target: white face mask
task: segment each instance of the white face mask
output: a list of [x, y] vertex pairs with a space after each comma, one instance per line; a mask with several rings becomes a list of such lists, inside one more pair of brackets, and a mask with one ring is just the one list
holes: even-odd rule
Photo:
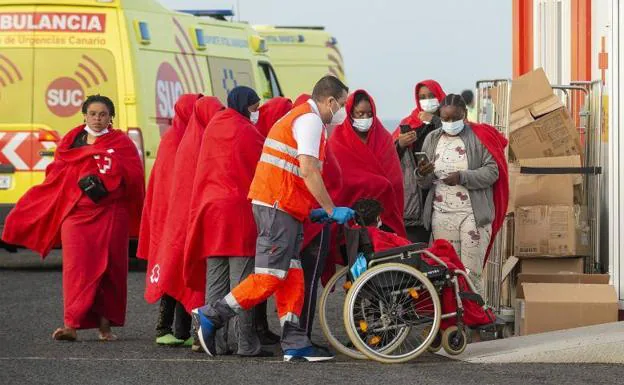
[[458, 121], [448, 122], [442, 122], [442, 130], [447, 134], [452, 136], [456, 136], [458, 134], [463, 130], [464, 126], [464, 121], [462, 120], [456, 120]]
[[84, 129], [87, 133], [93, 137], [99, 137], [109, 133], [109, 129], [108, 128], [104, 128], [104, 129], [100, 131], [96, 131], [91, 128], [87, 125], [86, 125]]
[[377, 223], [377, 228], [381, 228], [381, 227], [383, 224], [381, 218], [378, 218]]
[[257, 123], [259, 119], [259, 111], [253, 111], [255, 112], [250, 112], [250, 119], [253, 124], [257, 124]]
[[364, 119], [353, 119], [353, 124], [352, 124], [355, 129], [360, 132], [367, 132], [369, 131], [371, 127], [373, 122], [373, 118], [366, 118]]
[[346, 110], [345, 107], [341, 107], [338, 111], [334, 113], [330, 106], [330, 111], [332, 114], [332, 119], [330, 123], [329, 124], [330, 127], [335, 127], [343, 123], [347, 116]]
[[419, 100], [420, 105], [422, 110], [429, 113], [433, 113], [437, 110], [439, 106], [439, 102], [437, 99], [433, 98], [434, 99], [423, 99]]

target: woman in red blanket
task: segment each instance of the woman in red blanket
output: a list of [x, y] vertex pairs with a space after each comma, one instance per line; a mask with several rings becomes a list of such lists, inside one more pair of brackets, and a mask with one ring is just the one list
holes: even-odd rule
[[[169, 202], [169, 195], [172, 187], [174, 163], [177, 149], [183, 136], [197, 100], [203, 96], [200, 94], [187, 94], [181, 96], [175, 104], [175, 113], [172, 125], [161, 138], [155, 162], [150, 175], [142, 217], [137, 257], [148, 260], [148, 272], [157, 264], [156, 258], [162, 238]], [[156, 343], [162, 345], [178, 345], [183, 343], [187, 340], [191, 324], [191, 319], [182, 306], [171, 297], [162, 293], [159, 286], [152, 283], [153, 277], [149, 273], [146, 277], [145, 298], [149, 301], [153, 302], [155, 298], [161, 297], [157, 327]], [[175, 317], [175, 335], [172, 327]]]
[[424, 227], [422, 218], [424, 198], [427, 192], [422, 190], [417, 184], [414, 175], [417, 164], [415, 157], [415, 153], [421, 152], [423, 143], [428, 134], [442, 125], [439, 116], [439, 104], [446, 95], [439, 84], [433, 80], [425, 80], [416, 84], [415, 91], [416, 107], [411, 114], [402, 120], [393, 135], [403, 171], [404, 187], [404, 220], [408, 239], [414, 242], [429, 242], [431, 233]]
[[[205, 284], [206, 275], [204, 267], [208, 257], [208, 304], [224, 297], [230, 291], [231, 271], [240, 272], [235, 281], [241, 281], [253, 272], [257, 232], [250, 202], [247, 198], [256, 167], [261, 155], [265, 137], [256, 128], [250, 118], [257, 115], [260, 99], [253, 89], [242, 85], [233, 89], [228, 96], [228, 108], [215, 116], [207, 126], [202, 139], [198, 163], [199, 167], [194, 180], [184, 261], [184, 276], [188, 286], [196, 290], [201, 290]], [[238, 356], [264, 356], [269, 354], [261, 350], [261, 345], [253, 327], [253, 309], [239, 314], [238, 331]], [[217, 335], [217, 354], [229, 354], [227, 325]]]
[[143, 167], [135, 146], [124, 132], [112, 128], [112, 119], [115, 115], [114, 105], [109, 98], [97, 95], [88, 97], [82, 108], [86, 123], [73, 129], [64, 137], [55, 153], [55, 159], [46, 170], [46, 177], [43, 183], [30, 189], [20, 200], [7, 218], [3, 236], [4, 242], [22, 245], [46, 256], [52, 247], [62, 243], [63, 253], [64, 326], [54, 331], [53, 339], [74, 341], [77, 337], [76, 329], [99, 328], [99, 339], [106, 341], [117, 339], [110, 326], [121, 326], [125, 323], [129, 235], [137, 236], [144, 193], [144, 176]]
[[[177, 150], [173, 167], [173, 174], [171, 184], [172, 188], [167, 199], [164, 195], [161, 200], [168, 200], [167, 214], [164, 220], [164, 228], [161, 236], [160, 247], [154, 251], [154, 258], [151, 268], [147, 270], [146, 285], [146, 300], [153, 303], [166, 294], [183, 304], [186, 310], [190, 311], [193, 306], [201, 306], [205, 301], [205, 287], [190, 288], [183, 281], [184, 247], [187, 231], [190, 203], [193, 185], [202, 138], [206, 126], [217, 113], [224, 108], [217, 98], [209, 96], [204, 96], [195, 102], [192, 115]], [[206, 267], [199, 267], [204, 275]], [[184, 337], [188, 337], [188, 330]]]

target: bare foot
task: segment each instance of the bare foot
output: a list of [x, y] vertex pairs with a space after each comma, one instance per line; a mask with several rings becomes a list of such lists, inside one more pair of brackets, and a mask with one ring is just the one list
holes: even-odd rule
[[60, 340], [67, 341], [75, 341], [77, 338], [77, 334], [75, 329], [67, 327], [62, 327], [64, 328], [60, 328], [56, 329], [52, 335], [52, 338], [55, 340], [62, 341]]
[[99, 340], [102, 341], [114, 341], [118, 340], [118, 336], [114, 335], [113, 333], [110, 325], [110, 321], [104, 318], [101, 318], [100, 322], [99, 333]]

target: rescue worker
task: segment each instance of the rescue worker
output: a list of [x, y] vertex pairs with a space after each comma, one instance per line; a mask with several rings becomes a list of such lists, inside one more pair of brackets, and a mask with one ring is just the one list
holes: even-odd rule
[[426, 194], [416, 182], [414, 175], [417, 164], [414, 153], [421, 152], [423, 143], [428, 134], [441, 126], [438, 109], [440, 103], [446, 95], [439, 84], [433, 80], [425, 80], [415, 85], [416, 107], [411, 114], [402, 120], [393, 135], [400, 160], [403, 173], [404, 193], [404, 221], [408, 239], [413, 242], [430, 242], [430, 231], [424, 228], [422, 216], [424, 198]]
[[[282, 348], [284, 352], [284, 361], [299, 360], [313, 362], [333, 359], [333, 354], [312, 345], [304, 330], [299, 328], [299, 317], [302, 309], [304, 293], [304, 279], [299, 256], [303, 235], [303, 222], [309, 215], [316, 220], [332, 220], [342, 224], [353, 218], [354, 211], [346, 207], [335, 207], [322, 180], [321, 165], [325, 157], [326, 127], [340, 125], [346, 117], [345, 105], [348, 89], [340, 80], [332, 76], [325, 76], [315, 84], [311, 100], [293, 109], [271, 129], [265, 142], [250, 190], [249, 196], [253, 204], [253, 212], [258, 232], [256, 246], [255, 271], [220, 301], [192, 310], [202, 348], [211, 356], [215, 355], [215, 332], [240, 311], [249, 309], [275, 293], [278, 313], [282, 327]], [[318, 204], [321, 208], [313, 209]]]
[[423, 150], [431, 161], [425, 159], [420, 162], [417, 171], [417, 181], [422, 188], [429, 189], [423, 213], [424, 225], [433, 232], [433, 239], [444, 239], [452, 243], [467, 270], [468, 274], [482, 296], [483, 292], [481, 283], [482, 267], [507, 210], [508, 192], [507, 164], [503, 153], [508, 141], [494, 128], [487, 125], [466, 122], [467, 108], [461, 95], [449, 94], [442, 102], [441, 113], [442, 127], [431, 133], [424, 141]]

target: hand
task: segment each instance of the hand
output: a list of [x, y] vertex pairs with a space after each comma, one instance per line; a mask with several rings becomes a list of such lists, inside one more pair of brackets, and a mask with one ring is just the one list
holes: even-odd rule
[[416, 141], [417, 137], [416, 132], [412, 130], [406, 133], [404, 133], [400, 134], [398, 139], [399, 145], [401, 148], [405, 148], [409, 146]]
[[330, 218], [340, 224], [344, 224], [353, 218], [355, 214], [355, 211], [350, 208], [346, 207], [335, 207], [332, 212]]
[[424, 177], [432, 173], [435, 169], [435, 167], [433, 163], [428, 162], [428, 161], [423, 159], [418, 165], [418, 169], [417, 171], [420, 176]]
[[442, 179], [442, 182], [447, 185], [451, 186], [455, 186], [460, 184], [460, 173], [458, 172], [454, 172], [450, 174], [446, 177], [447, 178]]
[[418, 116], [420, 120], [424, 122], [429, 123], [431, 122], [433, 118], [433, 114], [429, 113], [430, 112], [421, 111]]
[[309, 217], [311, 221], [317, 223], [321, 223], [325, 222], [329, 220], [329, 216], [325, 210], [326, 209], [319, 208], [311, 210]]

